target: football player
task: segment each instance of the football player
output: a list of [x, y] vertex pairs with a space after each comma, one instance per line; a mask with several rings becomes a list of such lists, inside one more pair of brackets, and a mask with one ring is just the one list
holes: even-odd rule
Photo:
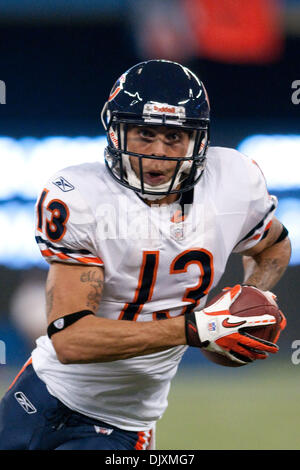
[[241, 284], [225, 290], [217, 307], [204, 308], [209, 290], [217, 285], [233, 252], [243, 255], [246, 276], [240, 282], [257, 287], [267, 295], [283, 274], [290, 257], [290, 244], [286, 230], [274, 215], [278, 200], [268, 194], [264, 178], [257, 164], [234, 149], [210, 147], [209, 101], [203, 84], [193, 72], [177, 63], [161, 60], [151, 60], [136, 65], [121, 76], [114, 86], [101, 114], [108, 141], [103, 162], [87, 163], [63, 169], [49, 179], [39, 197], [36, 206], [36, 240], [44, 257], [50, 264], [46, 288], [48, 328], [47, 335], [38, 338], [36, 348], [2, 400], [0, 408], [0, 449], [150, 449], [155, 425], [166, 410], [169, 388], [183, 354], [189, 346], [215, 351], [240, 365], [267, 358], [268, 353], [276, 353], [279, 346], [248, 334], [254, 323], [273, 324], [274, 318], [268, 315], [246, 318], [242, 328], [229, 311], [230, 306], [241, 293]]

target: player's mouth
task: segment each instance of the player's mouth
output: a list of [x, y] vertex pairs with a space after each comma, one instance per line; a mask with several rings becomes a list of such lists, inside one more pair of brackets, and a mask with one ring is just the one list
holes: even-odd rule
[[148, 171], [143, 174], [144, 183], [152, 185], [158, 185], [164, 183], [166, 180], [166, 176], [163, 172], [159, 171]]

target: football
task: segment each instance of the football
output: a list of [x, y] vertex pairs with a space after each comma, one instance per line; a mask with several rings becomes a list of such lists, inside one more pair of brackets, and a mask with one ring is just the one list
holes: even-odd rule
[[[265, 314], [273, 315], [276, 319], [276, 323], [271, 325], [248, 328], [243, 329], [253, 336], [272, 342], [277, 342], [281, 330], [280, 327], [280, 323], [282, 319], [282, 315], [276, 302], [275, 299], [268, 299], [261, 291], [249, 286], [243, 286], [240, 294], [230, 307], [230, 314], [240, 317], [251, 316], [259, 316]], [[217, 364], [229, 367], [239, 367], [247, 364], [239, 364], [232, 361], [228, 358], [220, 354], [213, 352], [200, 349], [201, 351], [206, 358]], [[210, 306], [220, 298], [224, 293], [224, 290], [207, 303], [206, 307]]]

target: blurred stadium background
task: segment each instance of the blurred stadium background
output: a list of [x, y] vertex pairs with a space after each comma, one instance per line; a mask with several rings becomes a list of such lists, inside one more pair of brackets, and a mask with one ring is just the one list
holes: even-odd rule
[[[74, 163], [99, 159], [105, 143], [99, 113], [113, 83], [127, 68], [144, 59], [159, 58], [175, 60], [192, 68], [206, 84], [212, 107], [212, 144], [237, 148], [255, 159], [261, 166], [271, 192], [279, 198], [278, 216], [289, 230], [293, 246], [291, 263], [284, 277], [275, 288], [282, 309], [288, 317], [288, 327], [280, 339], [281, 353], [265, 362], [238, 369], [223, 368], [209, 362], [196, 350], [187, 352], [171, 390], [169, 410], [158, 425], [158, 449], [299, 449], [299, 423], [300, 321], [298, 312], [300, 304], [300, 44], [300, 2], [295, 0], [221, 0], [94, 0], [50, 1], [0, 0], [0, 80], [2, 93], [0, 103], [0, 397], [31, 352], [36, 337], [45, 332], [44, 289], [47, 267], [35, 246], [33, 211], [38, 191], [52, 171]], [[240, 258], [233, 256], [218, 288], [240, 281], [242, 272]]]

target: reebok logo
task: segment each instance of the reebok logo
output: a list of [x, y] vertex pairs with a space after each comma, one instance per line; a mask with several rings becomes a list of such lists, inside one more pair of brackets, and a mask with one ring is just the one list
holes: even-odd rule
[[26, 396], [23, 392], [19, 391], [17, 392], [15, 392], [14, 397], [15, 397], [17, 401], [28, 414], [32, 414], [37, 412], [37, 410], [34, 406]]
[[55, 185], [64, 192], [67, 192], [75, 189], [73, 185], [67, 181], [64, 177], [60, 176], [57, 180], [53, 181], [54, 186]]

